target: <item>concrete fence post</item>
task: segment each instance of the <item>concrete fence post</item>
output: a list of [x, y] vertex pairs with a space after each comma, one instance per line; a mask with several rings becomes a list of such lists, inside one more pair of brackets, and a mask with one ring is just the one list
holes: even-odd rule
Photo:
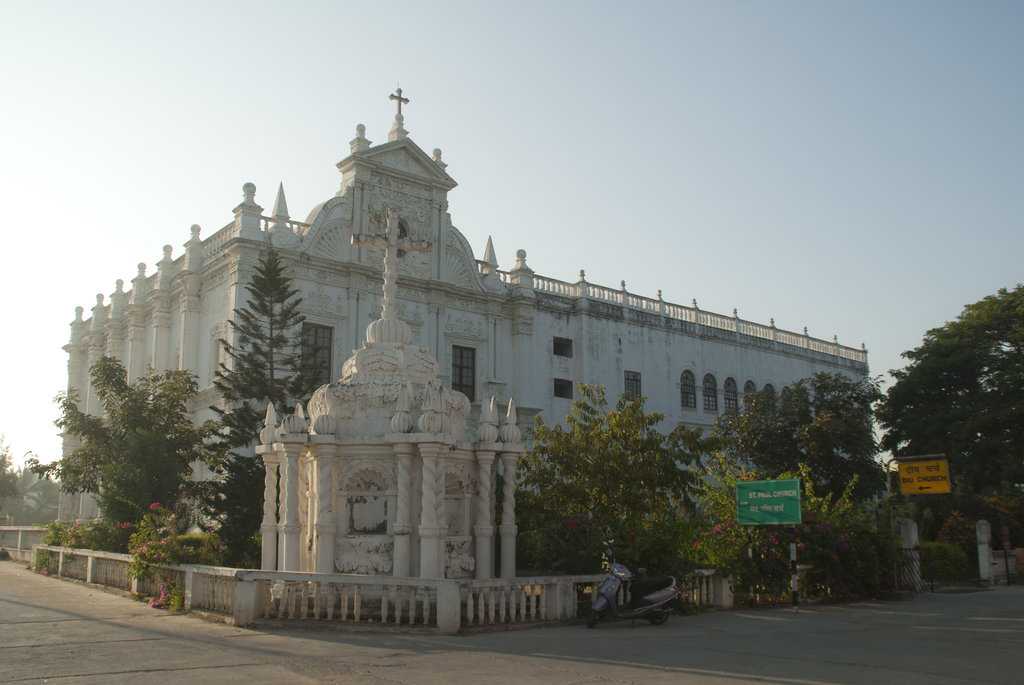
[[64, 550], [65, 549], [61, 548], [58, 554], [58, 563], [57, 576], [59, 577], [63, 576], [64, 564]]
[[232, 607], [232, 617], [234, 626], [244, 626], [251, 625], [255, 620], [257, 613], [257, 595], [258, 585], [255, 580], [238, 578], [237, 575], [234, 589]]
[[461, 625], [461, 595], [459, 585], [456, 581], [439, 581], [437, 589], [437, 603], [436, 610], [438, 631], [444, 634], [455, 634], [459, 632]]
[[23, 549], [23, 531], [19, 529], [17, 532], [17, 548], [19, 551]]
[[991, 528], [989, 522], [985, 520], [980, 520], [976, 522], [976, 538], [978, 562], [979, 578], [980, 582], [985, 585], [990, 585], [993, 581], [991, 542]]
[[87, 583], [94, 583], [96, 557], [89, 555], [86, 560], [86, 577], [85, 579]]
[[194, 570], [190, 567], [186, 567], [184, 574], [183, 603], [183, 607], [185, 611], [189, 611], [191, 609], [194, 584]]

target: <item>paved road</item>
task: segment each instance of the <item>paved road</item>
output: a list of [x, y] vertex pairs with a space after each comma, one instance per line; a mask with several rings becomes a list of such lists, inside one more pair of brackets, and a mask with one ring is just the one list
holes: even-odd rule
[[459, 637], [358, 633], [323, 630], [244, 630], [153, 610], [140, 603], [78, 584], [38, 576], [11, 562], [0, 562], [0, 682], [109, 683], [301, 683], [324, 682], [366, 685], [423, 685], [463, 683], [535, 685], [608, 683], [695, 684], [771, 683], [788, 684], [882, 684], [1023, 683], [1024, 675], [1024, 586], [958, 595], [927, 595], [901, 603], [866, 602], [842, 607], [819, 607], [794, 613], [789, 610], [736, 611], [672, 618], [666, 626], [612, 624], [590, 631], [580, 626], [528, 630]]

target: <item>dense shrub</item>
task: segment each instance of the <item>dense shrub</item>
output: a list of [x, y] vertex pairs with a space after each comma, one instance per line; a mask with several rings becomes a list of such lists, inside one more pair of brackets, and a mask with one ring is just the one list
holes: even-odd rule
[[955, 544], [936, 542], [925, 542], [920, 545], [921, 576], [926, 581], [952, 582], [966, 579], [970, 577], [968, 556], [960, 546]]
[[128, 540], [134, 528], [133, 524], [127, 522], [115, 524], [102, 519], [92, 521], [69, 523], [57, 521], [48, 524], [46, 533], [43, 538], [43, 544], [55, 546], [123, 553], [128, 551]]

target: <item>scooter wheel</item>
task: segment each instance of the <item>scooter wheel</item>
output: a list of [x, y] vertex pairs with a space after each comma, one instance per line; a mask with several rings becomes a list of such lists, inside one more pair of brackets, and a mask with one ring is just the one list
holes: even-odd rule
[[661, 625], [668, 621], [669, 615], [669, 611], [662, 611], [651, 615], [646, 618], [652, 625]]

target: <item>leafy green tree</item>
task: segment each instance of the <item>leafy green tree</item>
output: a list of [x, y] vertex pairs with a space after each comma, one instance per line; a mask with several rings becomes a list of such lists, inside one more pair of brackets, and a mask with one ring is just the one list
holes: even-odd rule
[[298, 310], [301, 299], [278, 253], [271, 249], [261, 255], [251, 282], [246, 287], [247, 303], [234, 311], [235, 316], [229, 322], [237, 342], [225, 339], [218, 341], [232, 364], [221, 364], [214, 383], [223, 402], [223, 407], [213, 407], [223, 425], [222, 446], [231, 451], [229, 457], [216, 469], [221, 477], [213, 483], [205, 498], [205, 513], [219, 524], [218, 533], [225, 546], [228, 564], [253, 565], [258, 561], [258, 530], [261, 522], [264, 469], [262, 458], [253, 454], [252, 449], [260, 431], [267, 404], [271, 402], [283, 413], [288, 404], [306, 399], [315, 387], [320, 371], [302, 357], [302, 324], [305, 318]]
[[897, 455], [944, 453], [950, 461], [955, 490], [976, 495], [1019, 492], [1024, 485], [1024, 285], [1010, 290], [1005, 289], [967, 306], [956, 320], [927, 332], [921, 345], [902, 354], [909, 362], [905, 368], [890, 372], [896, 382], [889, 388], [879, 410], [879, 421], [886, 431], [881, 446]]
[[13, 515], [11, 511], [20, 494], [18, 474], [14, 468], [8, 445], [0, 437], [0, 514], [7, 515]]
[[726, 414], [715, 429], [728, 455], [769, 473], [796, 471], [802, 463], [807, 466], [817, 488], [822, 492], [838, 496], [845, 491], [849, 483], [856, 481], [852, 496], [858, 499], [869, 497], [884, 489], [884, 474], [876, 458], [878, 447], [873, 430], [873, 406], [881, 397], [876, 380], [869, 379], [855, 380], [840, 374], [820, 373], [784, 388], [778, 398], [762, 391], [749, 401], [742, 412]]
[[220, 458], [217, 449], [210, 444], [218, 427], [213, 421], [195, 426], [188, 406], [197, 393], [196, 380], [188, 371], [152, 372], [129, 385], [125, 370], [115, 358], [103, 357], [89, 370], [93, 386], [104, 411], [104, 416], [89, 415], [79, 410], [74, 392], [58, 395], [61, 416], [56, 423], [63, 433], [78, 437], [80, 447], [51, 464], [41, 464], [35, 458], [28, 460], [32, 470], [40, 476], [58, 479], [66, 492], [95, 492], [102, 516], [112, 523], [138, 521], [151, 503], [158, 502], [173, 509], [186, 493], [191, 484], [192, 463], [199, 461], [213, 463]]
[[605, 537], [615, 539], [617, 557], [625, 563], [665, 572], [678, 570], [683, 549], [693, 533], [686, 512], [697, 477], [692, 467], [711, 447], [698, 431], [679, 425], [666, 434], [657, 429], [664, 418], [660, 413], [644, 412], [644, 400], [621, 397], [613, 409], [609, 409], [603, 387], [580, 385], [580, 399], [575, 401], [563, 425], [549, 426], [539, 421], [535, 429], [533, 447], [520, 463], [519, 520], [520, 565], [540, 572], [592, 572], [599, 568]]

